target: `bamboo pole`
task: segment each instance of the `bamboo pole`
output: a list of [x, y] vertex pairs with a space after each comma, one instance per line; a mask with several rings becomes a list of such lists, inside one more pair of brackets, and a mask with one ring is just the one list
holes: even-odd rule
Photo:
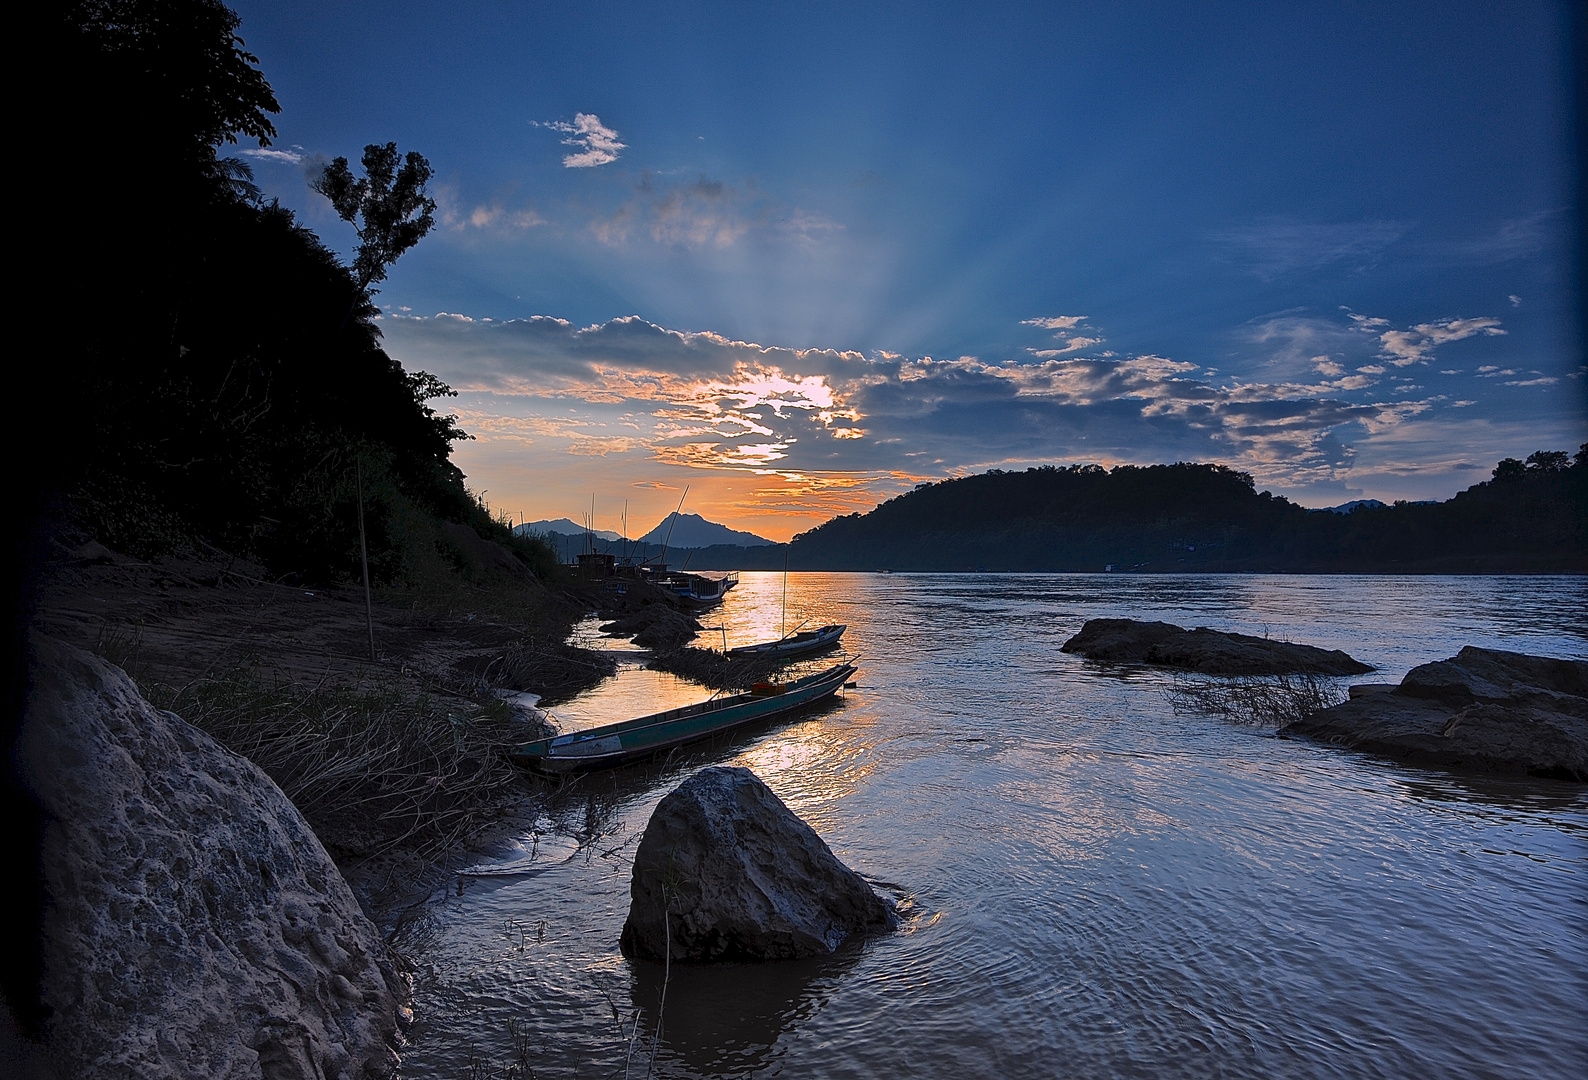
[[376, 659], [376, 653], [373, 627], [372, 602], [370, 584], [362, 491], [361, 454], [356, 454], [355, 459], [357, 498], [357, 510], [363, 582], [366, 604], [366, 617], [368, 633], [370, 658], [373, 663]]

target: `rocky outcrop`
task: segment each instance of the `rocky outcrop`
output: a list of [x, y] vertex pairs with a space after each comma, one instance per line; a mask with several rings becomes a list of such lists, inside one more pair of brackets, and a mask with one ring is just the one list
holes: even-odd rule
[[1202, 626], [1190, 631], [1172, 624], [1124, 619], [1092, 619], [1061, 648], [1103, 664], [1147, 664], [1217, 675], [1268, 675], [1291, 674], [1346, 675], [1361, 674], [1375, 670], [1342, 651], [1212, 630]]
[[698, 772], [658, 804], [636, 852], [631, 885], [631, 909], [619, 943], [625, 955], [660, 961], [668, 954], [680, 961], [730, 961], [786, 959], [831, 954], [849, 935], [890, 929], [896, 921], [892, 909], [860, 875], [842, 864], [809, 825], [800, 820], [747, 768], [713, 767]]
[[1550, 658], [1467, 646], [1455, 658], [1415, 667], [1398, 686], [1372, 685], [1352, 688], [1351, 700], [1313, 714], [1281, 730], [1281, 735], [1299, 735], [1416, 762], [1490, 773], [1523, 773], [1588, 782], [1588, 661]]
[[634, 644], [660, 652], [669, 652], [682, 647], [701, 629], [700, 623], [691, 616], [661, 603], [651, 603], [602, 625], [601, 632], [614, 636], [631, 636]]
[[150, 707], [123, 672], [84, 652], [45, 640], [37, 644], [28, 709], [18, 746], [17, 767], [48, 815], [42, 854], [46, 893], [41, 996], [53, 1013], [47, 1031], [49, 1056], [62, 1077], [323, 1078], [391, 1075], [402, 989], [372, 924], [297, 809], [262, 771], [179, 718]]

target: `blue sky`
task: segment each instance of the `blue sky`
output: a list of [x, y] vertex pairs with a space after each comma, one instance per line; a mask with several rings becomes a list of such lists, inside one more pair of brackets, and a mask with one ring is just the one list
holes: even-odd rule
[[1570, 222], [1565, 5], [1350, 4], [838, 5], [476, 4], [458, 12], [421, 5], [238, 3], [243, 35], [282, 101], [277, 154], [252, 158], [260, 184], [344, 252], [353, 238], [303, 179], [317, 162], [390, 139], [432, 161], [441, 222], [381, 286], [387, 350], [457, 386], [456, 410], [476, 437], [457, 458], [493, 506], [531, 518], [578, 517], [594, 492], [604, 526], [623, 508], [645, 528], [691, 486], [688, 509], [777, 539], [934, 477], [1051, 462], [1223, 461], [1309, 506], [1358, 498], [1443, 498], [1485, 477], [1496, 459], [1588, 440], [1567, 270]]

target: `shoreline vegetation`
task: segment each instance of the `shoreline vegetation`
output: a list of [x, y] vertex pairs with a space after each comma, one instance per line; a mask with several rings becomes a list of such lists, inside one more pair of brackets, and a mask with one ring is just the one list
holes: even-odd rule
[[59, 555], [41, 595], [32, 631], [97, 653], [126, 671], [153, 705], [173, 712], [263, 768], [302, 812], [373, 915], [400, 901], [405, 890], [520, 811], [531, 811], [535, 790], [505, 759], [504, 748], [540, 736], [542, 721], [498, 692], [531, 689], [551, 705], [601, 681], [616, 668], [612, 656], [565, 643], [572, 626], [590, 612], [592, 597], [572, 581], [553, 587], [492, 570], [472, 578], [440, 568], [427, 580], [380, 589], [371, 608], [377, 656], [370, 660], [364, 594], [347, 583], [291, 584], [268, 578], [265, 568], [239, 560], [171, 554], [144, 560], [122, 556], [90, 540]]
[[[361, 590], [348, 581], [310, 584], [271, 579], [268, 568], [209, 548], [177, 550], [139, 560], [77, 535], [73, 547], [57, 539], [32, 630], [95, 653], [126, 671], [151, 705], [175, 713], [262, 768], [301, 811], [370, 913], [383, 924], [424, 884], [469, 852], [483, 851], [514, 824], [542, 813], [561, 791], [526, 775], [506, 760], [509, 749], [545, 735], [544, 720], [514, 699], [527, 691], [552, 707], [612, 675], [618, 666], [614, 654], [568, 643], [573, 627], [595, 613], [616, 636], [633, 636], [651, 652], [646, 663], [716, 689], [743, 689], [773, 674], [777, 665], [765, 660], [733, 661], [712, 650], [685, 645], [700, 627], [665, 590], [630, 581], [622, 594], [557, 570], [544, 580], [506, 568], [509, 550], [488, 540], [456, 544], [457, 562], [436, 558], [420, 576], [376, 590], [368, 623]], [[372, 624], [377, 658], [365, 651]]]

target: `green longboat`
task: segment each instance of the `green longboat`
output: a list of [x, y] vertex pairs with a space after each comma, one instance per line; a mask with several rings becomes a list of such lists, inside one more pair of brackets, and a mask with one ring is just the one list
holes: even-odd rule
[[559, 774], [621, 765], [758, 720], [763, 720], [825, 698], [839, 690], [858, 670], [853, 664], [843, 663], [785, 685], [707, 701], [638, 718], [524, 744], [509, 755], [516, 764], [543, 772]]

